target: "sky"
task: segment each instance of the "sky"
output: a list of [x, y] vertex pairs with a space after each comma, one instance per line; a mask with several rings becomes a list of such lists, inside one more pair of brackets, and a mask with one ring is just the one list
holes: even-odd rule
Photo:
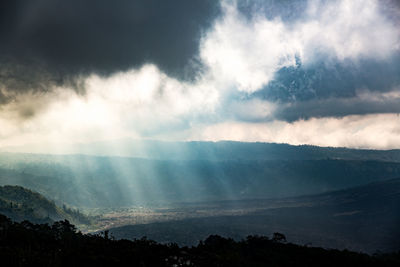
[[388, 149], [400, 148], [400, 3], [394, 0], [308, 0], [281, 1], [275, 0], [189, 0], [134, 0], [128, 1], [82, 0], [6, 0], [0, 2], [0, 147], [54, 143], [82, 143], [124, 138], [175, 141], [204, 140], [208, 141], [229, 140], [252, 142], [271, 142], [359, 148]]

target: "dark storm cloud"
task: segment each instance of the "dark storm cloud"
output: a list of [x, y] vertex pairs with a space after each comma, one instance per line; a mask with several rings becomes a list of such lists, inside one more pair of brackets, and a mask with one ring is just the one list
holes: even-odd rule
[[279, 18], [286, 22], [290, 22], [292, 23], [297, 20], [302, 18], [307, 10], [308, 2], [307, 0], [299, 0], [295, 1], [289, 0], [254, 0], [250, 1], [238, 1], [237, 4], [238, 11], [240, 11], [247, 19], [251, 20], [254, 14], [261, 14], [269, 19]]
[[347, 61], [343, 62], [327, 62], [320, 58], [317, 63], [309, 66], [303, 66], [299, 60], [295, 67], [289, 67], [280, 69], [275, 75], [274, 80], [261, 90], [253, 95], [269, 100], [282, 102], [303, 101], [314, 99], [320, 99], [336, 97], [354, 97], [359, 89], [367, 89], [371, 91], [384, 92], [391, 91], [395, 87], [400, 84], [400, 53], [394, 55], [389, 59], [384, 60], [376, 59], [360, 59], [356, 62]]
[[360, 59], [357, 63], [349, 62], [322, 62], [305, 67], [299, 62], [296, 67], [283, 68], [276, 73], [275, 78], [262, 90], [253, 94], [252, 97], [275, 102], [279, 107], [274, 115], [278, 119], [292, 121], [314, 117], [339, 117], [349, 115], [361, 115], [375, 113], [400, 113], [400, 99], [391, 97], [390, 92], [400, 94], [400, 53], [387, 60]]
[[[119, 1], [97, 0], [40, 0], [36, 1], [22, 0], [8, 0], [0, 2], [0, 83], [6, 90], [14, 92], [30, 90], [47, 90], [48, 85], [59, 85], [67, 82], [73, 84], [76, 76], [88, 74], [93, 72], [104, 75], [138, 66], [145, 63], [154, 63], [167, 74], [182, 78], [190, 78], [192, 62], [197, 55], [199, 47], [198, 43], [203, 31], [207, 29], [219, 12], [219, 2], [211, 0], [172, 0], [168, 1], [148, 0], [123, 0]], [[0, 92], [0, 102], [9, 100], [5, 94]]]
[[[224, 44], [224, 37], [235, 51], [240, 51], [250, 71], [244, 74], [251, 74], [261, 61], [261, 70], [268, 72], [273, 79], [266, 79], [264, 88], [252, 88], [252, 93], [234, 89], [220, 99], [221, 118], [234, 118], [240, 121], [260, 121], [259, 112], [267, 114], [270, 107], [263, 108], [260, 103], [272, 104], [279, 107], [266, 118], [292, 121], [303, 118], [332, 116], [337, 117], [353, 114], [385, 113], [398, 112], [398, 100], [375, 96], [394, 90], [400, 90], [400, 55], [397, 48], [386, 46], [369, 37], [371, 45], [359, 36], [379, 36], [367, 34], [383, 30], [383, 40], [389, 39], [384, 27], [398, 25], [400, 16], [398, 1], [381, 1], [379, 10], [375, 11], [366, 25], [342, 32], [342, 25], [359, 24], [355, 16], [346, 17], [337, 27], [337, 20], [343, 19], [335, 13], [338, 4], [328, 0], [316, 1], [319, 11], [310, 17], [308, 0], [289, 1], [271, 0], [227, 1], [221, 3], [235, 6], [241, 15], [235, 17], [241, 27], [233, 34], [229, 22], [219, 35], [217, 28], [212, 28], [211, 32], [217, 32], [214, 48]], [[198, 59], [199, 49], [204, 49], [199, 42], [203, 33], [208, 33], [218, 16], [222, 22], [229, 13], [224, 13], [218, 0], [129, 0], [114, 1], [102, 0], [9, 0], [0, 2], [0, 105], [12, 102], [18, 94], [32, 92], [45, 95], [54, 85], [66, 85], [84, 94], [85, 88], [81, 83], [87, 75], [94, 73], [106, 76], [117, 72], [139, 67], [145, 63], [154, 63], [163, 73], [181, 80], [193, 78], [205, 63], [205, 73], [213, 71], [214, 62], [208, 65], [204, 58]], [[39, 97], [35, 105], [22, 105], [17, 100], [13, 102], [21, 117], [26, 118], [34, 117], [38, 107], [54, 100]], [[285, 57], [286, 52], [275, 47], [293, 47], [294, 51], [287, 54], [298, 57], [297, 66], [282, 68], [275, 73], [277, 65], [272, 59]], [[265, 40], [258, 45], [253, 46], [257, 41], [256, 17], [275, 26], [261, 33]], [[319, 22], [316, 37], [310, 41], [301, 34], [309, 32], [308, 23]], [[361, 41], [361, 49], [347, 53], [346, 40], [355, 37], [355, 43]], [[217, 80], [224, 76], [217, 72], [199, 76], [203, 83], [212, 86], [215, 81], [205, 81], [211, 77]], [[295, 36], [303, 47], [298, 52], [292, 45], [293, 41], [285, 35]], [[359, 90], [371, 92], [371, 98], [360, 98]], [[255, 98], [256, 107], [238, 102]], [[235, 62], [235, 57], [215, 57], [225, 62]], [[324, 34], [339, 42], [332, 44], [321, 38]], [[309, 60], [302, 65], [300, 51], [304, 52]], [[217, 86], [234, 81], [239, 72]], [[253, 33], [242, 40], [243, 29]], [[277, 35], [269, 32], [272, 28], [283, 32]], [[219, 51], [205, 51], [211, 53], [224, 53], [225, 46]], [[389, 53], [380, 53], [377, 48], [388, 49]], [[232, 67], [222, 64], [222, 72]], [[258, 53], [251, 56], [254, 49], [259, 49]], [[374, 7], [374, 1], [365, 4]], [[274, 55], [275, 50], [284, 55]], [[360, 0], [355, 6], [364, 5]], [[255, 76], [243, 79], [251, 81]], [[214, 37], [206, 34], [205, 39]], [[279, 29], [281, 22], [285, 27]], [[376, 24], [381, 27], [372, 28]]]
[[330, 117], [343, 117], [349, 115], [362, 115], [371, 114], [394, 113], [400, 113], [400, 93], [397, 95], [383, 95], [365, 94], [365, 95], [352, 98], [335, 98], [316, 100], [304, 101], [300, 101], [280, 106], [274, 115], [276, 119], [284, 120], [290, 122], [302, 119]]

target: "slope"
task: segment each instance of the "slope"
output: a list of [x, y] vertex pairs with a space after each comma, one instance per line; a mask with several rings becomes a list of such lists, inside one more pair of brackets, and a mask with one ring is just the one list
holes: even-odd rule
[[86, 224], [90, 223], [88, 218], [77, 210], [70, 209], [64, 206], [62, 208], [58, 207], [55, 203], [47, 199], [39, 193], [30, 190], [19, 186], [8, 186], [0, 186], [0, 213], [5, 215], [16, 221], [28, 220], [32, 222], [39, 223], [51, 222], [66, 219], [78, 224]]

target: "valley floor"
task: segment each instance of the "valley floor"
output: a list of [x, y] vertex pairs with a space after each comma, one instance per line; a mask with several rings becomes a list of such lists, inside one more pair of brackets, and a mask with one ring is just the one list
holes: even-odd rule
[[400, 179], [394, 179], [383, 182], [371, 184], [364, 186], [317, 195], [280, 199], [259, 199], [251, 200], [172, 204], [167, 207], [136, 207], [91, 211], [101, 215], [92, 227], [84, 232], [98, 232], [108, 229], [115, 238], [122, 238], [133, 239], [145, 236], [163, 243], [175, 242], [181, 245], [197, 245], [199, 241], [214, 233], [239, 240], [249, 235], [270, 235], [274, 232], [284, 232], [290, 241], [301, 245], [308, 244], [329, 248], [346, 249], [371, 253], [378, 251], [388, 252], [400, 250], [400, 216], [398, 212], [400, 205]]

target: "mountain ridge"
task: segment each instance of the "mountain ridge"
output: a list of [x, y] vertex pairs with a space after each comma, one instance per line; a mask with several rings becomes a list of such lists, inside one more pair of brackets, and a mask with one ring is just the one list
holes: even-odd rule
[[361, 149], [341, 147], [323, 147], [311, 145], [293, 145], [282, 143], [249, 142], [229, 141], [191, 141], [181, 142], [167, 141], [120, 139], [121, 140], [64, 145], [46, 145], [47, 150], [40, 146], [28, 146], [0, 148], [0, 153], [8, 152], [25, 153], [50, 154], [78, 154], [104, 156], [111, 156], [132, 157], [154, 159], [171, 159], [175, 160], [196, 159], [230, 160], [235, 159], [241, 160], [272, 159], [323, 159], [330, 158], [343, 159], [376, 160], [393, 161], [400, 162], [400, 149], [378, 150], [380, 149]]

